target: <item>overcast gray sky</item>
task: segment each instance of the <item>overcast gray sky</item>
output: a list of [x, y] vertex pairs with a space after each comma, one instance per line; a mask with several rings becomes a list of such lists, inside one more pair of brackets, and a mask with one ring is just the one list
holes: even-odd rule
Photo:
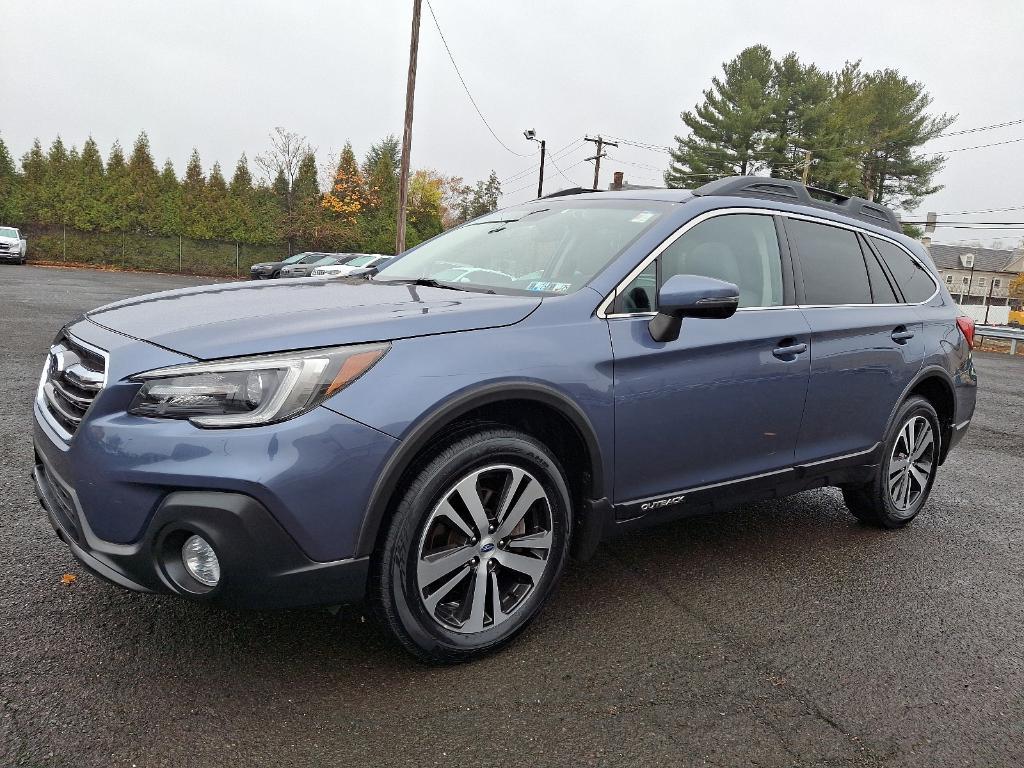
[[[828, 70], [859, 58], [867, 69], [894, 67], [927, 85], [936, 111], [960, 114], [955, 130], [1024, 118], [1024, 6], [1018, 0], [887, 2], [746, 2], [739, 0], [590, 0], [586, 3], [484, 0], [431, 0], [451, 49], [478, 104], [503, 142], [520, 154], [534, 151], [521, 132], [534, 127], [552, 152], [569, 146], [547, 169], [546, 191], [592, 181], [593, 169], [580, 136], [598, 133], [665, 146], [680, 129], [679, 111], [692, 107], [723, 62], [751, 43], [766, 43], [777, 56], [792, 51]], [[208, 168], [217, 159], [229, 175], [242, 150], [252, 158], [266, 147], [268, 129], [280, 125], [307, 135], [323, 160], [350, 139], [359, 155], [380, 136], [401, 131], [412, 1], [132, 0], [0, 0], [5, 35], [0, 81], [3, 106], [0, 135], [19, 157], [37, 136], [47, 145], [56, 134], [78, 147], [91, 133], [106, 153], [116, 137], [128, 150], [139, 131], [147, 130], [158, 163], [170, 156], [180, 173], [194, 145]], [[535, 173], [515, 176], [537, 162], [508, 152], [489, 135], [463, 92], [424, 3], [412, 163], [475, 180], [495, 169], [504, 182], [506, 204], [528, 199], [535, 193]], [[940, 179], [947, 188], [926, 201], [923, 210], [950, 212], [1024, 205], [1024, 141], [952, 154]], [[659, 183], [666, 154], [622, 146], [602, 165], [602, 185], [617, 168], [635, 183]], [[935, 151], [1024, 137], [1023, 125], [934, 141]], [[937, 240], [989, 239], [989, 233], [946, 229]], [[1022, 210], [976, 216], [977, 220], [1024, 220]]]

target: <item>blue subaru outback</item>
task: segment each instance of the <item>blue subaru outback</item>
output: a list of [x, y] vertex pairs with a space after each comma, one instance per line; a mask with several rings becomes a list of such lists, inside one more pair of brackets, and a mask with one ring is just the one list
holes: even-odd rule
[[602, 540], [638, 526], [819, 486], [838, 486], [852, 514], [868, 524], [899, 529], [922, 511], [939, 467], [968, 428], [976, 398], [972, 323], [961, 317], [922, 245], [904, 236], [894, 215], [885, 207], [775, 179], [742, 176], [695, 189], [561, 194], [486, 215], [410, 250], [370, 276], [227, 284], [158, 293], [101, 307], [62, 329], [50, 350], [35, 400], [35, 479], [38, 495], [58, 535], [89, 570], [124, 588], [253, 607], [327, 605], [368, 599], [385, 628], [410, 652], [429, 661], [459, 661], [498, 648], [530, 624], [552, 592], [571, 552], [584, 560]]

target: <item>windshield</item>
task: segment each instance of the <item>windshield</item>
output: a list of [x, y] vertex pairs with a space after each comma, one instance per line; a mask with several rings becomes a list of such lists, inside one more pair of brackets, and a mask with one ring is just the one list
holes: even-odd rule
[[291, 256], [287, 258], [280, 263], [285, 264], [294, 264], [300, 262], [309, 254], [305, 253], [300, 253]]
[[18, 239], [19, 237], [18, 231], [16, 229], [7, 227], [0, 227], [0, 237]]
[[312, 266], [321, 266], [334, 264], [338, 262], [338, 257], [332, 256], [325, 256], [327, 257], [322, 257], [312, 263]]
[[672, 204], [645, 200], [553, 199], [538, 201], [512, 209], [498, 211], [438, 236], [385, 266], [374, 279], [379, 281], [428, 280], [474, 285], [489, 289], [565, 294], [573, 292], [585, 285], [615, 257], [664, 215]]
[[371, 255], [364, 255], [355, 258], [345, 263], [345, 266], [352, 267], [360, 267], [365, 266], [379, 257]]

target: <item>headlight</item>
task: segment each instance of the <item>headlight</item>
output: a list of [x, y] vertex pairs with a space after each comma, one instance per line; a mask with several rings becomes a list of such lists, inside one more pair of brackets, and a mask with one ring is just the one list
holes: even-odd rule
[[357, 379], [381, 359], [391, 346], [387, 343], [375, 343], [181, 365], [158, 369], [133, 376], [132, 380], [145, 382], [127, 410], [130, 414], [157, 418], [186, 419], [201, 427], [233, 427], [261, 425], [285, 420], [310, 410]]

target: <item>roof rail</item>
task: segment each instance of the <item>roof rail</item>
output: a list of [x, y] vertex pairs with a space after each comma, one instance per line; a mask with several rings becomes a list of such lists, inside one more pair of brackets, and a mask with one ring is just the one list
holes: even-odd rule
[[735, 176], [714, 180], [692, 191], [696, 196], [734, 196], [776, 200], [818, 208], [847, 216], [898, 232], [903, 232], [899, 220], [891, 209], [863, 198], [843, 195], [832, 191], [811, 187], [795, 181], [771, 177]]
[[600, 190], [589, 188], [576, 187], [574, 188], [565, 189], [545, 195], [538, 199], [544, 199], [570, 195], [574, 195], [584, 193], [589, 193], [600, 192]]

